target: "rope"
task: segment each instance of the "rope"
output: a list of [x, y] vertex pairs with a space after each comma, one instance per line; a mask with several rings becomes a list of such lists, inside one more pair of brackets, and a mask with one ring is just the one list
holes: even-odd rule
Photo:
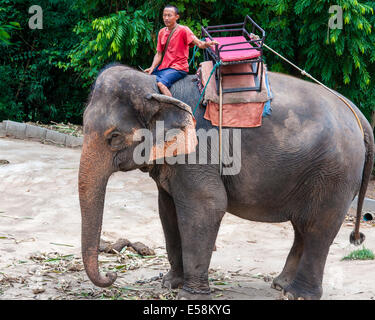
[[210, 80], [217, 67], [221, 65], [223, 63], [220, 61], [216, 63], [213, 68], [210, 74], [206, 84], [202, 91], [202, 92], [193, 112], [193, 116], [194, 115], [199, 105], [204, 94]]
[[[192, 57], [189, 63], [189, 68], [192, 62], [193, 62], [193, 67], [195, 64], [195, 56], [199, 49], [200, 48], [196, 45], [195, 44], [193, 51]], [[200, 40], [202, 41], [206, 39], [202, 38]]]
[[195, 56], [199, 49], [199, 47], [195, 45], [193, 51], [192, 57], [189, 63], [189, 68], [191, 64], [193, 61], [193, 67], [195, 64]]
[[336, 96], [347, 105], [354, 115], [356, 119], [362, 133], [363, 137], [364, 137], [364, 131], [361, 123], [359, 118], [357, 114], [350, 104], [343, 98], [338, 95], [338, 94], [328, 87], [313, 77], [308, 73], [304, 70], [303, 70], [281, 55], [271, 48], [265, 44], [262, 45], [275, 54], [301, 72], [302, 75], [306, 76], [317, 83]]

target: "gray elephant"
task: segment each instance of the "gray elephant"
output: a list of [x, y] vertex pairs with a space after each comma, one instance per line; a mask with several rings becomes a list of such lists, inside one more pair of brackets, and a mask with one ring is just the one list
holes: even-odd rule
[[374, 137], [369, 123], [355, 105], [351, 104], [359, 118], [364, 131], [364, 136], [353, 114], [344, 103], [318, 85], [290, 76], [270, 72], [269, 77], [274, 97], [272, 101], [272, 114], [264, 118], [262, 127], [241, 129], [241, 169], [235, 174], [220, 175], [218, 161], [205, 164], [171, 164], [154, 161], [139, 163], [133, 159], [135, 150], [144, 141], [135, 138], [137, 131], [145, 128], [155, 133], [157, 122], [163, 120], [164, 130], [179, 129], [186, 133], [188, 128], [208, 130], [213, 128], [210, 122], [203, 118], [204, 108], [198, 106], [194, 120], [191, 111], [199, 100], [199, 92], [193, 76], [188, 76], [174, 84], [171, 89], [174, 99], [159, 94], [154, 77], [122, 65], [114, 64], [102, 70], [93, 86], [83, 118], [84, 138], [79, 171], [79, 194], [82, 218], [82, 252], [84, 265], [88, 276], [95, 285], [102, 287], [110, 286], [116, 279], [116, 273], [101, 274], [98, 267], [98, 249], [101, 231], [106, 185], [111, 173], [139, 169], [148, 172], [158, 186], [158, 205], [171, 269], [162, 280], [165, 287], [180, 288], [178, 299], [210, 299], [208, 270], [214, 245], [222, 218], [226, 212], [253, 221], [276, 223], [290, 221], [294, 227], [295, 239], [281, 274], [273, 280], [272, 287], [284, 290], [288, 298], [320, 299], [322, 294], [322, 277], [329, 248], [338, 232], [353, 199], [359, 192], [359, 202], [355, 229], [351, 235], [351, 241], [358, 244], [365, 240], [359, 229], [362, 204], [373, 165]]

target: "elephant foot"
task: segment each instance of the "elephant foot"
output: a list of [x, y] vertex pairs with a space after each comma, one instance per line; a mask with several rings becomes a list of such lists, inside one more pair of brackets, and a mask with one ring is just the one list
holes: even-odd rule
[[321, 298], [322, 294], [322, 289], [320, 288], [316, 290], [312, 291], [299, 288], [292, 285], [288, 285], [282, 292], [283, 297], [282, 298], [286, 300], [318, 300]]
[[281, 291], [288, 286], [290, 282], [288, 281], [286, 277], [281, 276], [277, 276], [273, 281], [271, 285], [271, 289], [272, 288], [276, 290]]
[[[211, 291], [210, 290], [206, 291], [198, 290], [194, 290], [189, 288], [183, 287], [183, 288], [179, 290], [179, 292], [177, 296], [177, 300], [212, 300], [211, 293], [207, 293]], [[189, 291], [186, 290], [188, 289]]]
[[183, 276], [179, 276], [176, 272], [172, 272], [171, 270], [163, 277], [162, 282], [162, 286], [171, 290], [172, 289], [174, 289], [181, 288], [183, 284]]

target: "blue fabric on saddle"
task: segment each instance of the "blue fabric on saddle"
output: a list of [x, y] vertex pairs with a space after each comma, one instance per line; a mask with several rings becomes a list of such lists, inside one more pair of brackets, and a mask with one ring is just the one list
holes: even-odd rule
[[[272, 99], [273, 95], [270, 86], [268, 76], [268, 71], [265, 72], [267, 92], [268, 94], [271, 98], [270, 100], [269, 100], [265, 103], [263, 112], [262, 116], [264, 117], [271, 114], [272, 110], [271, 105], [271, 99]], [[259, 80], [258, 81], [259, 83]]]
[[[272, 108], [271, 110], [271, 105], [272, 94], [269, 83], [268, 75], [268, 71], [266, 68], [264, 73], [265, 77], [265, 82], [268, 96], [271, 97], [271, 99], [270, 99], [265, 103], [263, 112], [262, 116], [264, 117], [271, 114]], [[259, 86], [260, 79], [258, 75], [255, 75], [254, 77], [254, 81], [256, 86]], [[252, 66], [253, 70], [256, 69], [257, 65], [256, 63], [252, 63]]]

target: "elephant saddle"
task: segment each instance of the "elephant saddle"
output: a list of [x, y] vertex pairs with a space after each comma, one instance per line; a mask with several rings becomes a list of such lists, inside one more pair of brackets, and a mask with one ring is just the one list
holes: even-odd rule
[[[251, 72], [254, 66], [250, 63], [245, 63], [231, 65], [221, 66], [223, 74], [236, 74], [236, 76], [226, 76], [222, 78], [222, 89], [249, 86], [256, 86], [258, 81], [262, 81], [261, 91], [254, 91], [232, 92], [223, 93], [223, 126], [230, 127], [259, 127], [262, 123], [262, 117], [270, 114], [271, 110], [270, 106], [272, 95], [267, 75], [267, 70], [265, 65], [261, 68], [259, 68], [258, 75], [253, 76], [245, 75], [238, 75], [238, 73], [246, 73]], [[219, 126], [219, 98], [216, 81], [213, 74], [208, 84], [207, 82], [213, 68], [213, 61], [206, 61], [201, 63], [197, 72], [198, 80], [198, 86], [201, 92], [206, 85], [203, 101], [203, 104], [207, 106], [204, 116], [205, 119], [211, 121], [212, 125]], [[263, 73], [262, 77], [259, 76], [262, 71]]]

